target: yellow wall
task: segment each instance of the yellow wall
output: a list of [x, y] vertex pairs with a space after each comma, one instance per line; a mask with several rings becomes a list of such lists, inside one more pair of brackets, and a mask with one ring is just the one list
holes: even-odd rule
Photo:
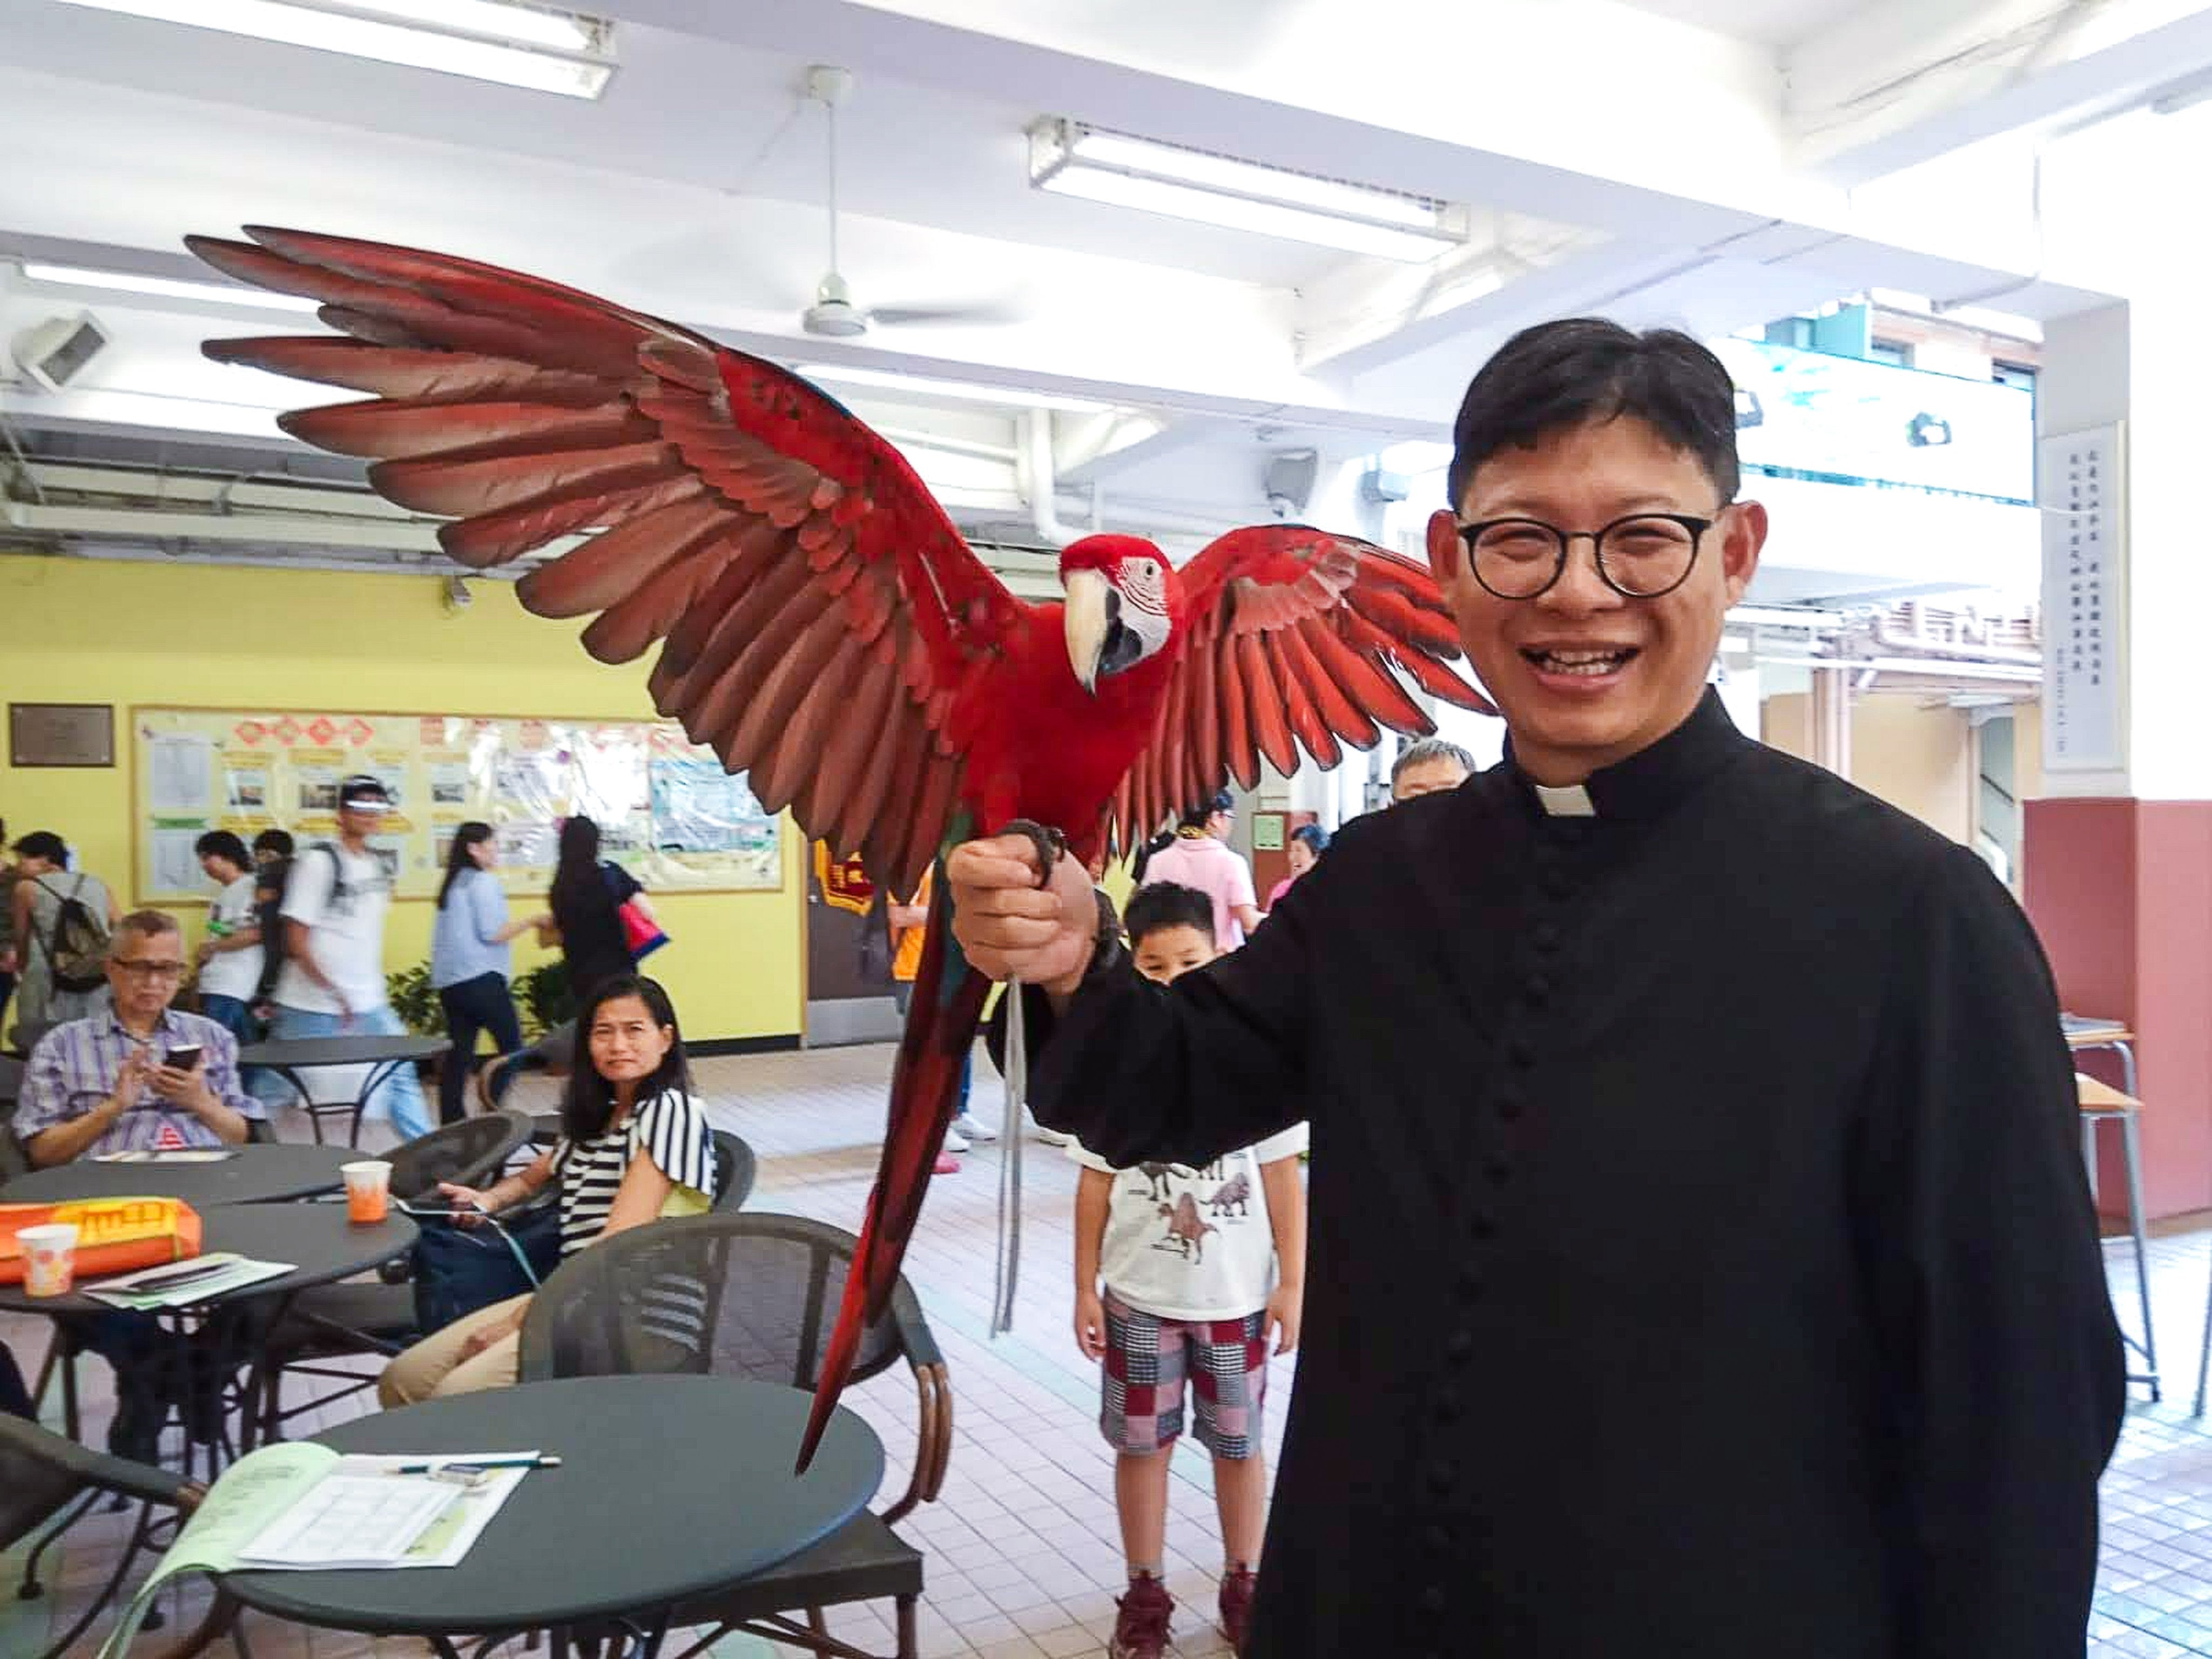
[[[1851, 781], [1956, 841], [1968, 842], [1972, 831], [1975, 774], [1972, 734], [1965, 711], [1950, 708], [1923, 708], [1916, 696], [1875, 695], [1856, 697], [1851, 708]], [[1808, 694], [1790, 693], [1766, 698], [1762, 709], [1762, 732], [1765, 742], [1806, 759], [1811, 753], [1811, 699]]]
[[[436, 577], [98, 562], [0, 552], [0, 699], [114, 703], [118, 720], [118, 766], [105, 769], [12, 769], [0, 755], [0, 811], [13, 838], [36, 828], [60, 832], [129, 908], [132, 854], [126, 720], [131, 703], [233, 706], [610, 719], [652, 718], [645, 683], [649, 660], [615, 668], [595, 664], [575, 641], [580, 624], [548, 622], [525, 614], [506, 582], [471, 583], [476, 602], [463, 612], [446, 611]], [[701, 1039], [789, 1035], [800, 1031], [804, 994], [799, 836], [786, 820], [783, 890], [775, 893], [654, 895], [655, 908], [672, 940], [649, 963], [674, 996], [689, 1036]], [[395, 969], [427, 958], [433, 911], [428, 900], [396, 901], [387, 932], [387, 966]], [[544, 956], [526, 937], [515, 943], [518, 973]]]

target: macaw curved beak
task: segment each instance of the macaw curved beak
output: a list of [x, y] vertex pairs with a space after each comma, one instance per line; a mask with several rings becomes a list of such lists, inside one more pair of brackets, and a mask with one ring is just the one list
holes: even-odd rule
[[1097, 570], [1080, 569], [1068, 572], [1064, 580], [1064, 617], [1066, 637], [1071, 668], [1086, 692], [1095, 692], [1108, 642], [1115, 624], [1118, 598], [1104, 574]]
[[1072, 670], [1086, 691], [1095, 693], [1097, 681], [1133, 666], [1146, 654], [1145, 637], [1122, 620], [1122, 595], [1101, 572], [1076, 569], [1064, 578], [1066, 632]]

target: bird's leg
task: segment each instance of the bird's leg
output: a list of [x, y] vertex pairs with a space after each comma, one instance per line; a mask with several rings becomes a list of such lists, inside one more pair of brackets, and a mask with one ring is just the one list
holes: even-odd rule
[[1036, 851], [1038, 867], [1037, 887], [1048, 887], [1057, 860], [1068, 852], [1066, 837], [1060, 830], [1025, 819], [1016, 819], [1005, 825], [1001, 834], [1023, 836], [1031, 842]]
[[[1000, 1236], [992, 1328], [994, 1334], [1011, 1332], [1019, 1264], [1022, 1141], [1025, 1113], [1026, 1051], [1022, 987], [1018, 979], [1007, 981], [1006, 1027], [1004, 1049], [1006, 1107], [1002, 1125]], [[1036, 849], [1040, 889], [1049, 886], [1057, 860], [1067, 852], [1066, 838], [1059, 830], [1020, 818], [1006, 824], [1003, 833], [1028, 836]]]

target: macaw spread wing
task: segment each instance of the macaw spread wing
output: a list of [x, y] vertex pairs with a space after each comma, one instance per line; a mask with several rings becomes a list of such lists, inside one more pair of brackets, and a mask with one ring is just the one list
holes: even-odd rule
[[448, 517], [439, 538], [453, 558], [479, 568], [501, 565], [580, 532], [591, 538], [527, 573], [518, 589], [524, 605], [543, 617], [594, 617], [582, 641], [601, 661], [627, 661], [660, 644], [649, 685], [657, 707], [749, 781], [771, 811], [788, 805], [806, 833], [862, 856], [872, 874], [901, 893], [913, 890], [962, 798], [963, 757], [991, 705], [981, 684], [1027, 610], [985, 568], [895, 449], [805, 380], [687, 331], [542, 280], [464, 259], [348, 239], [254, 228], [247, 242], [188, 238], [198, 256], [239, 279], [322, 301], [321, 319], [343, 335], [210, 342], [208, 356], [370, 394], [367, 399], [290, 413], [280, 423], [305, 442], [371, 459], [372, 484], [399, 506]]
[[1297, 770], [1300, 746], [1323, 765], [1336, 765], [1346, 744], [1364, 750], [1377, 742], [1382, 726], [1416, 736], [1434, 731], [1433, 721], [1400, 684], [1400, 673], [1429, 693], [1457, 706], [1494, 714], [1490, 702], [1446, 665], [1462, 654], [1453, 619], [1427, 568], [1367, 543], [1297, 525], [1272, 525], [1235, 531], [1214, 541], [1180, 572], [1189, 615], [1188, 631], [1149, 742], [1121, 782], [1113, 808], [1116, 846], [1130, 848], [1172, 815], [1220, 790], [1232, 776], [1247, 789], [1257, 787], [1262, 756], [1285, 775]]

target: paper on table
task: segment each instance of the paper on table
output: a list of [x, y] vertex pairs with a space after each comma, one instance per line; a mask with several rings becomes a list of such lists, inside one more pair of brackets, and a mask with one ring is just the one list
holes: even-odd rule
[[90, 1161], [100, 1163], [131, 1164], [210, 1164], [227, 1160], [236, 1156], [235, 1151], [225, 1149], [159, 1150], [139, 1148], [95, 1155]]
[[[485, 1471], [474, 1486], [453, 1488], [460, 1498], [418, 1538], [402, 1559], [385, 1564], [395, 1567], [442, 1567], [458, 1565], [530, 1469], [518, 1467]], [[388, 1473], [410, 1463], [432, 1462], [441, 1466], [467, 1463], [476, 1460], [539, 1455], [536, 1450], [441, 1454], [434, 1456], [348, 1455], [342, 1461], [342, 1468], [349, 1472], [357, 1468]]]
[[82, 1286], [85, 1294], [111, 1305], [136, 1312], [190, 1305], [216, 1295], [276, 1278], [294, 1271], [294, 1264], [255, 1261], [227, 1252], [214, 1252], [185, 1261], [164, 1264]]
[[346, 1472], [343, 1459], [338, 1468], [289, 1506], [238, 1553], [239, 1565], [249, 1568], [338, 1569], [396, 1566], [419, 1539], [462, 1495], [459, 1486], [429, 1477]]
[[125, 1653], [156, 1595], [169, 1581], [187, 1571], [220, 1573], [236, 1566], [240, 1549], [323, 1479], [340, 1462], [338, 1453], [304, 1441], [262, 1448], [239, 1460], [222, 1474], [129, 1605], [100, 1650], [100, 1659], [112, 1659]]
[[[262, 1534], [335, 1477], [437, 1486], [453, 1496], [398, 1558], [370, 1564], [379, 1567], [444, 1567], [460, 1562], [529, 1469], [520, 1468], [489, 1471], [476, 1486], [464, 1487], [422, 1477], [391, 1477], [388, 1472], [410, 1463], [464, 1463], [478, 1459], [538, 1455], [535, 1451], [343, 1455], [308, 1441], [266, 1446], [241, 1458], [222, 1474], [129, 1606], [101, 1650], [99, 1659], [116, 1659], [125, 1652], [148, 1608], [167, 1582], [187, 1571], [218, 1574], [244, 1568], [246, 1551], [259, 1547]], [[331, 1564], [300, 1559], [281, 1563], [251, 1563], [255, 1567], [324, 1567]]]

